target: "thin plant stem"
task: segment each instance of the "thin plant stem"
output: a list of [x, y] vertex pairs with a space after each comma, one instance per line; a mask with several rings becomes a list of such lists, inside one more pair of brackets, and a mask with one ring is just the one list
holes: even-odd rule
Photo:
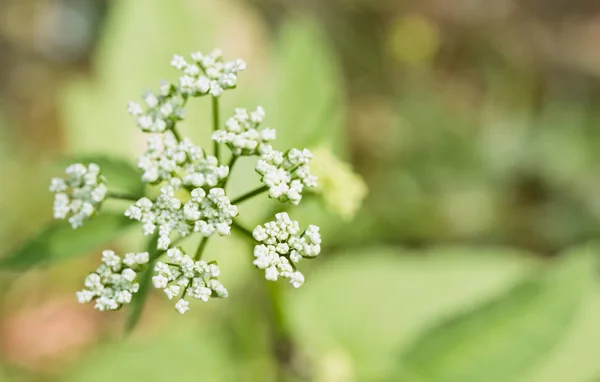
[[[213, 96], [212, 99], [212, 103], [213, 125], [213, 131], [217, 131], [219, 128], [219, 98]], [[220, 147], [218, 142], [217, 141], [213, 141], [214, 152], [214, 156], [220, 161]]]
[[248, 239], [249, 239], [252, 244], [254, 244], [255, 240], [251, 231], [244, 227], [240, 225], [237, 221], [233, 220], [232, 223], [232, 228], [238, 232], [242, 234]]
[[175, 125], [172, 126], [171, 130], [177, 141], [177, 142], [181, 142], [181, 136], [178, 131]]
[[267, 186], [262, 186], [260, 187], [240, 196], [234, 199], [231, 203], [235, 205], [240, 203], [251, 198], [267, 191], [270, 188]]
[[[271, 335], [273, 355], [277, 361], [278, 368], [277, 372], [279, 381], [286, 381], [298, 373], [294, 366], [295, 359], [297, 351], [295, 342], [292, 335], [289, 324], [285, 317], [280, 284], [272, 282], [267, 282], [266, 294], [269, 306], [269, 319], [271, 323]], [[244, 227], [234, 220], [231, 228], [240, 233], [247, 239], [250, 244], [254, 244], [256, 242], [250, 230]]]
[[115, 199], [126, 200], [131, 201], [135, 201], [139, 200], [140, 196], [138, 196], [131, 194], [124, 193], [108, 192], [107, 197]]
[[203, 253], [207, 243], [208, 243], [208, 237], [203, 237], [201, 241], [195, 254], [194, 259], [195, 261], [199, 261], [202, 257]]
[[222, 188], [226, 188], [225, 187], [228, 181], [231, 176], [231, 172], [234, 165], [239, 157], [238, 155], [232, 155], [228, 165], [229, 169], [229, 176], [227, 176], [223, 182]]

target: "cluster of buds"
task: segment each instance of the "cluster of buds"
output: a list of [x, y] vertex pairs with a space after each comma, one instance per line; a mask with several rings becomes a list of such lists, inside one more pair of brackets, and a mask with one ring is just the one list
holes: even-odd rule
[[259, 130], [260, 124], [263, 122], [265, 115], [264, 109], [259, 106], [255, 111], [249, 112], [245, 109], [237, 108], [235, 112], [234, 116], [227, 120], [225, 126], [226, 130], [218, 130], [213, 133], [212, 140], [221, 143], [225, 143], [230, 149], [233, 155], [240, 156], [248, 156], [257, 155], [259, 147], [274, 140], [276, 136], [276, 130], [269, 128], [264, 128]]
[[148, 150], [138, 158], [138, 166], [143, 172], [142, 181], [152, 184], [159, 184], [166, 181], [175, 189], [183, 187], [214, 187], [228, 177], [229, 167], [224, 165], [220, 165], [216, 157], [205, 154], [201, 148], [192, 144], [188, 138], [178, 141], [172, 132], [168, 131], [162, 135], [151, 137], [148, 142]]
[[182, 314], [189, 310], [189, 301], [185, 300], [186, 297], [197, 300], [208, 301], [210, 297], [226, 298], [228, 294], [227, 290], [219, 280], [220, 270], [218, 266], [214, 263], [207, 263], [203, 261], [195, 261], [181, 250], [181, 248], [172, 248], [167, 251], [167, 255], [168, 262], [157, 262], [154, 270], [158, 274], [152, 278], [153, 285], [158, 289], [162, 289], [169, 300], [171, 300], [179, 296], [179, 299], [175, 305], [176, 310]]
[[125, 216], [143, 223], [142, 232], [145, 236], [154, 234], [158, 228], [159, 235], [157, 247], [164, 250], [168, 249], [171, 243], [171, 235], [174, 231], [182, 237], [186, 237], [192, 232], [200, 232], [203, 236], [208, 237], [216, 233], [220, 235], [229, 235], [232, 220], [238, 213], [237, 207], [233, 206], [222, 188], [211, 188], [208, 194], [200, 187], [191, 191], [191, 199], [184, 203], [176, 197], [174, 189], [170, 186], [166, 186], [161, 189], [161, 193], [154, 202], [148, 198], [143, 197], [125, 211]]
[[311, 152], [307, 149], [302, 150], [292, 149], [284, 153], [273, 149], [270, 145], [265, 145], [260, 147], [260, 158], [257, 162], [256, 166], [256, 170], [261, 176], [261, 180], [269, 190], [269, 196], [282, 202], [289, 202], [295, 205], [299, 204], [302, 198], [302, 193], [305, 187], [309, 188], [313, 188], [317, 186], [317, 180], [316, 176], [312, 175], [308, 164], [312, 158]]
[[93, 163], [86, 166], [78, 162], [67, 167], [66, 171], [67, 179], [59, 178], [53, 178], [50, 187], [50, 191], [55, 193], [54, 206], [54, 218], [59, 219], [64, 219], [69, 217], [68, 221], [74, 229], [81, 226], [85, 220], [91, 217], [96, 213], [107, 196], [108, 191], [105, 178], [101, 175], [99, 166]]
[[224, 90], [236, 88], [237, 82], [237, 77], [239, 72], [245, 70], [246, 66], [245, 62], [240, 59], [228, 62], [224, 61], [221, 49], [216, 49], [206, 55], [201, 52], [196, 52], [191, 54], [191, 61], [189, 64], [183, 56], [176, 55], [171, 62], [171, 65], [182, 72], [183, 76], [179, 78], [179, 86], [182, 93], [193, 96], [198, 96], [209, 94], [214, 97], [220, 97]]
[[147, 252], [126, 254], [123, 260], [111, 250], [105, 250], [102, 254], [102, 264], [98, 267], [94, 273], [90, 273], [86, 278], [84, 284], [86, 288], [76, 293], [77, 298], [79, 303], [88, 303], [95, 299], [95, 308], [100, 311], [117, 310], [121, 308], [123, 304], [131, 303], [132, 295], [139, 291], [139, 283], [136, 282], [137, 276], [137, 272], [142, 269], [149, 260], [149, 255]]
[[276, 282], [279, 277], [289, 279], [290, 283], [296, 288], [300, 287], [305, 281], [304, 275], [295, 267], [302, 258], [315, 258], [320, 252], [321, 238], [319, 232], [319, 228], [313, 225], [309, 225], [304, 232], [300, 232], [299, 223], [290, 219], [287, 213], [283, 212], [275, 215], [276, 220], [257, 226], [253, 232], [254, 239], [261, 243], [254, 247], [254, 264], [257, 268], [265, 270], [265, 279]]

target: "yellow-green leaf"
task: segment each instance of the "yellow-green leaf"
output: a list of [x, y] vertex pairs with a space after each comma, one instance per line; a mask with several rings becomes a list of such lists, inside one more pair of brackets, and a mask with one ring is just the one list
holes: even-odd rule
[[10, 269], [21, 270], [65, 260], [97, 250], [104, 244], [123, 234], [123, 230], [132, 224], [132, 220], [128, 219], [121, 214], [100, 213], [97, 217], [90, 219], [77, 229], [73, 229], [66, 221], [57, 221], [48, 226], [32, 238], [28, 239], [19, 247], [5, 258], [0, 259], [0, 269]]
[[393, 380], [411, 381], [462, 382], [512, 382], [534, 365], [564, 336], [580, 304], [580, 300], [589, 284], [591, 268], [591, 257], [586, 249], [566, 256], [543, 272], [539, 272], [527, 278], [506, 294], [472, 311], [456, 315], [427, 331], [403, 352], [399, 360], [399, 373]]

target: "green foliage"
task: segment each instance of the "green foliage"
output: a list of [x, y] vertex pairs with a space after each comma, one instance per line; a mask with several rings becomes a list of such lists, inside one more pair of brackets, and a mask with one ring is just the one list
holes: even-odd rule
[[553, 349], [543, 360], [518, 381], [523, 382], [552, 382], [575, 381], [599, 381], [600, 378], [592, 378], [600, 375], [600, 366], [598, 362], [598, 355], [600, 351], [600, 331], [597, 326], [600, 321], [600, 290], [597, 283], [593, 283], [584, 297], [581, 308], [577, 311], [570, 327], [566, 332], [560, 344]]
[[[600, 298], [592, 280], [591, 246], [571, 251], [542, 268], [526, 254], [508, 250], [465, 248], [440, 249], [423, 252], [402, 252], [389, 248], [368, 248], [352, 253], [342, 253], [310, 274], [306, 285], [286, 299], [288, 315], [296, 338], [305, 349], [309, 349], [318, 370], [346, 369], [345, 373], [356, 380], [394, 380], [415, 382], [478, 381], [558, 382], [568, 380], [589, 380], [599, 372], [596, 356], [600, 340], [594, 333], [600, 315]], [[332, 377], [322, 373], [321, 381]]]
[[347, 354], [358, 380], [375, 380], [389, 376], [397, 360], [394, 355], [397, 348], [410, 343], [421, 329], [440, 320], [440, 315], [463, 311], [469, 307], [477, 306], [508, 289], [535, 265], [528, 254], [504, 249], [475, 249], [461, 248], [432, 250], [422, 253], [389, 248], [365, 248], [357, 251], [340, 253], [333, 259], [316, 267], [314, 273], [308, 273], [306, 285], [287, 296], [289, 318], [298, 339], [305, 348], [310, 349], [317, 361], [325, 360], [330, 353], [340, 351]]
[[96, 250], [103, 244], [121, 235], [124, 229], [130, 226], [133, 222], [121, 214], [101, 213], [96, 217], [89, 220], [81, 227], [75, 230], [65, 221], [58, 221], [48, 226], [36, 235], [24, 242], [21, 246], [4, 258], [0, 259], [0, 269], [22, 270], [66, 260]]
[[343, 85], [336, 58], [328, 45], [323, 33], [316, 23], [308, 19], [291, 19], [284, 24], [276, 45], [276, 85], [267, 112], [269, 120], [278, 131], [277, 146], [286, 147], [312, 147], [326, 142], [339, 151], [344, 149], [343, 131], [344, 125]]
[[150, 261], [147, 266], [147, 270], [139, 277], [139, 291], [132, 298], [131, 304], [129, 306], [129, 311], [125, 326], [125, 333], [128, 334], [132, 332], [141, 317], [152, 285], [151, 281], [155, 264], [159, 256], [164, 251], [156, 252], [156, 246], [158, 237], [155, 233], [148, 242], [146, 249], [150, 254]]
[[[171, 78], [177, 73], [168, 65], [174, 53], [184, 54], [200, 49], [212, 49], [206, 44], [214, 38], [214, 20], [209, 13], [189, 12], [188, 4], [182, 1], [166, 2], [159, 0], [116, 1], [111, 5], [106, 24], [105, 33], [102, 37], [94, 59], [96, 75], [94, 80], [81, 78], [74, 80], [63, 93], [62, 111], [67, 131], [68, 145], [71, 151], [129, 154], [133, 145], [143, 147], [143, 143], [135, 145], [134, 138], [137, 133], [134, 120], [126, 113], [127, 101], [138, 100], [144, 90], [158, 87], [161, 78]], [[197, 119], [198, 113], [191, 113], [187, 119], [192, 126], [200, 126]], [[210, 131], [207, 118], [206, 131]]]
[[508, 293], [472, 311], [459, 314], [427, 331], [413, 344], [402, 353], [399, 375], [393, 380], [454, 382], [487, 381], [508, 382], [513, 381], [532, 366], [562, 338], [571, 321], [589, 282], [591, 259], [588, 249], [568, 255], [557, 264], [549, 269], [527, 278]]
[[227, 351], [220, 340], [222, 334], [215, 323], [198, 326], [198, 321], [176, 316], [177, 322], [167, 326], [157, 335], [147, 336], [143, 339], [136, 338], [104, 344], [92, 352], [72, 371], [61, 380], [68, 381], [148, 381], [146, 382], [172, 380], [181, 382], [192, 381], [227, 381], [232, 380], [235, 364], [227, 362], [228, 358]]

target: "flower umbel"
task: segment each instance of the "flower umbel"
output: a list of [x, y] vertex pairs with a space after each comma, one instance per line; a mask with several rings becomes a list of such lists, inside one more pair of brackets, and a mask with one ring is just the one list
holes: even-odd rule
[[142, 231], [145, 236], [155, 233], [157, 228], [159, 233], [158, 249], [167, 249], [171, 242], [171, 233], [176, 232], [180, 237], [185, 237], [194, 232], [200, 232], [203, 236], [208, 237], [216, 233], [220, 235], [229, 235], [232, 220], [238, 213], [237, 207], [232, 205], [224, 190], [220, 188], [211, 188], [208, 194], [200, 187], [191, 191], [191, 199], [184, 203], [176, 197], [174, 189], [170, 186], [161, 187], [161, 192], [155, 202], [145, 197], [140, 199], [125, 211], [125, 216], [143, 223]]
[[214, 263], [207, 263], [203, 261], [195, 261], [179, 248], [172, 248], [167, 251], [167, 262], [157, 262], [154, 270], [157, 274], [151, 279], [155, 288], [162, 289], [169, 300], [179, 298], [175, 306], [176, 310], [182, 314], [189, 310], [189, 302], [186, 298], [201, 300], [206, 302], [212, 297], [227, 298], [228, 294], [227, 290], [219, 280], [220, 270], [218, 266]]
[[[226, 236], [231, 234], [232, 227], [245, 234], [255, 244], [253, 264], [264, 272], [267, 280], [287, 279], [296, 289], [305, 283], [304, 275], [296, 268], [302, 258], [313, 258], [319, 255], [321, 239], [318, 226], [310, 225], [304, 230], [284, 212], [275, 214], [275, 220], [256, 227], [252, 235], [236, 221], [238, 209], [229, 198], [227, 190], [233, 166], [242, 157], [257, 157], [255, 168], [264, 186], [243, 193], [233, 200], [237, 205], [268, 190], [268, 196], [283, 203], [299, 205], [305, 190], [317, 188], [317, 177], [309, 171], [312, 154], [308, 149], [287, 148], [284, 152], [274, 149], [276, 129], [264, 127], [265, 111], [261, 106], [252, 111], [240, 108], [221, 126], [219, 99], [223, 92], [237, 87], [239, 73], [246, 68], [243, 60], [225, 61], [219, 49], [206, 54], [197, 51], [188, 58], [175, 55], [170, 64], [181, 73], [175, 82], [162, 82], [157, 92], [143, 93], [143, 104], [129, 102], [128, 112], [135, 117], [137, 126], [145, 133], [149, 133], [147, 148], [139, 157], [137, 163], [147, 193], [138, 194], [141, 187], [130, 193], [110, 192], [97, 164], [73, 164], [67, 168], [65, 178], [53, 178], [50, 190], [55, 193], [54, 216], [58, 219], [68, 219], [73, 228], [79, 227], [84, 220], [96, 214], [107, 197], [136, 201], [123, 212], [125, 216], [141, 223], [142, 235], [153, 237], [148, 246], [151, 252], [129, 253], [122, 259], [109, 249], [103, 252], [101, 265], [85, 278], [85, 288], [77, 293], [78, 302], [84, 303], [95, 301], [95, 308], [102, 311], [119, 309], [133, 299], [140, 288], [138, 277], [141, 271], [156, 288], [163, 290], [169, 300], [174, 300], [175, 310], [182, 314], [188, 311], [192, 300], [207, 301], [211, 298], [227, 298], [228, 291], [219, 280], [220, 268], [216, 263], [201, 260], [207, 243], [215, 235]], [[191, 98], [210, 96], [212, 105], [212, 150], [206, 150], [180, 134], [178, 128]], [[201, 239], [194, 257], [188, 256], [181, 247], [174, 247], [174, 243], [195, 235]], [[220, 151], [225, 147], [229, 149], [228, 162], [221, 162], [227, 154]], [[151, 259], [154, 266], [147, 266]]]
[[320, 252], [321, 238], [319, 232], [319, 228], [313, 225], [309, 225], [304, 232], [300, 232], [299, 223], [290, 219], [287, 213], [283, 212], [275, 215], [276, 220], [257, 226], [252, 233], [254, 238], [261, 243], [254, 247], [254, 265], [265, 270], [265, 279], [276, 282], [279, 277], [289, 279], [290, 283], [296, 288], [300, 287], [305, 281], [303, 274], [295, 267], [302, 258], [315, 258]]
[[314, 157], [310, 167], [319, 180], [319, 184], [314, 191], [322, 196], [328, 209], [340, 215], [345, 220], [351, 220], [356, 214], [368, 192], [367, 186], [361, 176], [352, 171], [351, 166], [337, 158], [329, 148], [321, 147], [314, 150]]
[[156, 184], [166, 181], [175, 189], [182, 187], [215, 187], [229, 175], [229, 166], [219, 165], [216, 157], [205, 154], [201, 147], [195, 146], [187, 137], [179, 143], [171, 131], [162, 135], [149, 138], [147, 151], [138, 158], [138, 167], [143, 170], [142, 180], [151, 184]]
[[302, 198], [302, 194], [304, 187], [313, 188], [317, 186], [317, 177], [311, 174], [308, 164], [312, 158], [311, 152], [307, 149], [302, 150], [296, 149], [291, 149], [284, 153], [273, 149], [270, 145], [261, 145], [260, 150], [261, 155], [256, 165], [256, 170], [261, 176], [261, 180], [269, 189], [269, 197], [276, 199], [282, 202], [290, 202], [291, 204], [298, 205]]
[[86, 166], [85, 164], [77, 163], [67, 167], [66, 172], [67, 178], [53, 178], [49, 190], [55, 193], [54, 206], [54, 218], [59, 219], [64, 219], [69, 217], [68, 221], [74, 229], [83, 225], [83, 221], [89, 218], [96, 213], [105, 199], [108, 191], [105, 178], [101, 175], [99, 165], [92, 163]]
[[95, 299], [95, 309], [102, 311], [120, 309], [123, 305], [131, 302], [133, 294], [137, 293], [139, 289], [139, 285], [136, 281], [137, 277], [137, 271], [141, 270], [145, 264], [149, 262], [149, 255], [147, 252], [126, 254], [124, 259], [122, 259], [109, 249], [102, 252], [102, 264], [97, 268], [95, 272], [88, 275], [85, 280], [85, 286], [86, 288], [76, 293], [77, 298], [79, 303], [88, 303]]
[[241, 108], [235, 109], [235, 114], [225, 124], [225, 130], [218, 130], [212, 134], [212, 140], [221, 143], [225, 143], [231, 150], [233, 155], [242, 155], [247, 156], [254, 155], [258, 155], [258, 149], [260, 145], [268, 143], [275, 139], [276, 133], [274, 129], [266, 128], [259, 130], [260, 125], [263, 121], [265, 114], [264, 109], [259, 106], [255, 111], [251, 112]]

